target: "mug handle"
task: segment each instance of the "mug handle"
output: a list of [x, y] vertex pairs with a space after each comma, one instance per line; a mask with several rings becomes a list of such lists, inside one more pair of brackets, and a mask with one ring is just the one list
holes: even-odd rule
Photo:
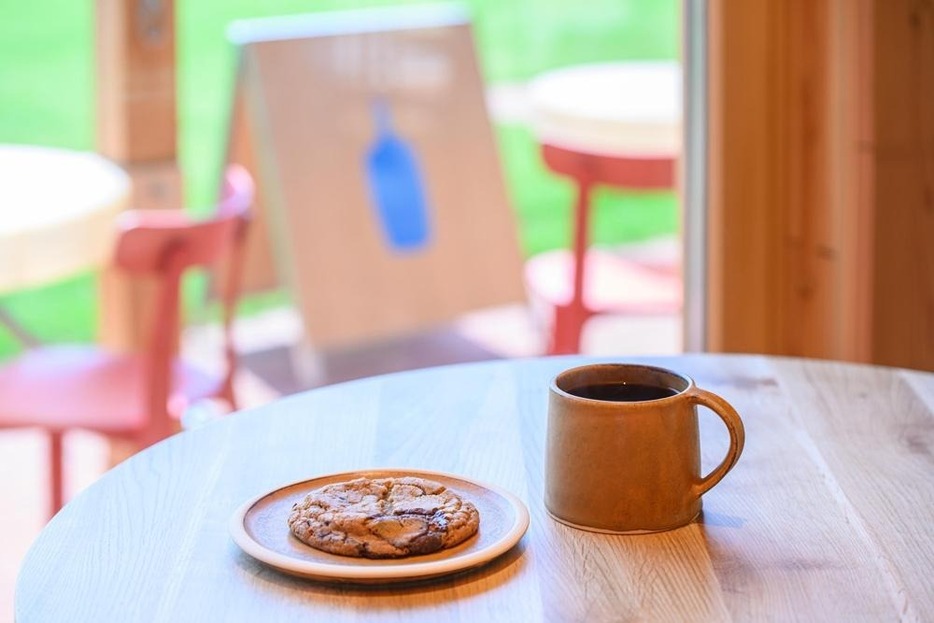
[[716, 485], [736, 463], [743, 450], [745, 439], [745, 431], [744, 426], [737, 412], [726, 400], [715, 394], [695, 386], [688, 394], [688, 398], [692, 403], [706, 407], [719, 416], [726, 426], [730, 436], [730, 446], [726, 455], [722, 462], [696, 485], [696, 492], [699, 497]]

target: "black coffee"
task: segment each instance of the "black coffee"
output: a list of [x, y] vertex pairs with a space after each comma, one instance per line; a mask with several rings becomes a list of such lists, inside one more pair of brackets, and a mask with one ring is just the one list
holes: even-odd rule
[[675, 396], [678, 392], [672, 388], [650, 385], [626, 383], [611, 383], [609, 384], [597, 384], [585, 385], [569, 390], [570, 394], [583, 398], [605, 401], [627, 402], [650, 401]]

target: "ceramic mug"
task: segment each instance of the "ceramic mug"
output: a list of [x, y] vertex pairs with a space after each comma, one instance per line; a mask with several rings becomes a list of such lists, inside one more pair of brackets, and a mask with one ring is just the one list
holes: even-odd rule
[[[592, 364], [566, 370], [557, 375], [551, 383], [549, 394], [545, 482], [545, 506], [552, 517], [565, 524], [589, 530], [616, 533], [658, 532], [689, 524], [701, 511], [701, 496], [719, 482], [738, 460], [744, 445], [744, 428], [738, 413], [722, 397], [697, 387], [691, 378], [664, 368], [633, 364]], [[697, 405], [709, 408], [724, 421], [730, 436], [730, 447], [723, 461], [705, 477], [700, 475], [700, 452]]]

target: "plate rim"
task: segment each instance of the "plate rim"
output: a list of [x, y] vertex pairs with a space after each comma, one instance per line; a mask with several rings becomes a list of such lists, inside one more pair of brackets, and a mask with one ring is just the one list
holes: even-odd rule
[[[449, 574], [472, 568], [493, 560], [514, 547], [524, 536], [530, 524], [530, 513], [524, 502], [514, 494], [504, 488], [468, 477], [441, 471], [409, 468], [383, 467], [328, 473], [301, 479], [277, 486], [251, 498], [237, 507], [228, 523], [229, 532], [235, 544], [247, 554], [259, 561], [286, 573], [297, 574], [310, 579], [314, 578], [337, 581], [367, 581], [415, 579]], [[247, 514], [261, 500], [281, 490], [314, 480], [347, 477], [359, 477], [364, 474], [396, 472], [419, 477], [439, 477], [450, 480], [463, 482], [498, 494], [508, 502], [515, 514], [515, 521], [501, 538], [484, 548], [456, 558], [373, 567], [367, 566], [339, 565], [296, 559], [267, 548], [249, 535], [244, 524]]]

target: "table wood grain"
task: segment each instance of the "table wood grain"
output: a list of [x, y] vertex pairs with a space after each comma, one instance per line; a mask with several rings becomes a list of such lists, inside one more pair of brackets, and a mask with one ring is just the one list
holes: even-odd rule
[[[575, 530], [551, 520], [541, 505], [547, 386], [557, 371], [597, 358], [542, 358], [441, 367], [362, 380], [303, 393], [169, 439], [119, 465], [62, 510], [41, 533], [21, 568], [15, 599], [16, 621], [205, 621], [209, 620], [434, 621], [445, 620], [520, 621], [932, 620], [934, 610], [934, 374], [830, 362], [749, 356], [693, 356], [630, 359], [667, 366], [693, 376], [700, 386], [728, 398], [744, 418], [748, 438], [744, 454], [732, 472], [705, 497], [702, 519], [684, 528], [654, 535], [612, 536]], [[384, 588], [321, 584], [290, 577], [257, 563], [234, 546], [226, 530], [229, 517], [243, 501], [285, 483], [342, 470], [400, 466], [444, 471], [499, 485], [518, 495], [531, 509], [532, 526], [517, 547], [484, 568], [428, 583]], [[704, 464], [711, 467], [723, 454], [727, 434], [712, 414], [701, 412]]]

